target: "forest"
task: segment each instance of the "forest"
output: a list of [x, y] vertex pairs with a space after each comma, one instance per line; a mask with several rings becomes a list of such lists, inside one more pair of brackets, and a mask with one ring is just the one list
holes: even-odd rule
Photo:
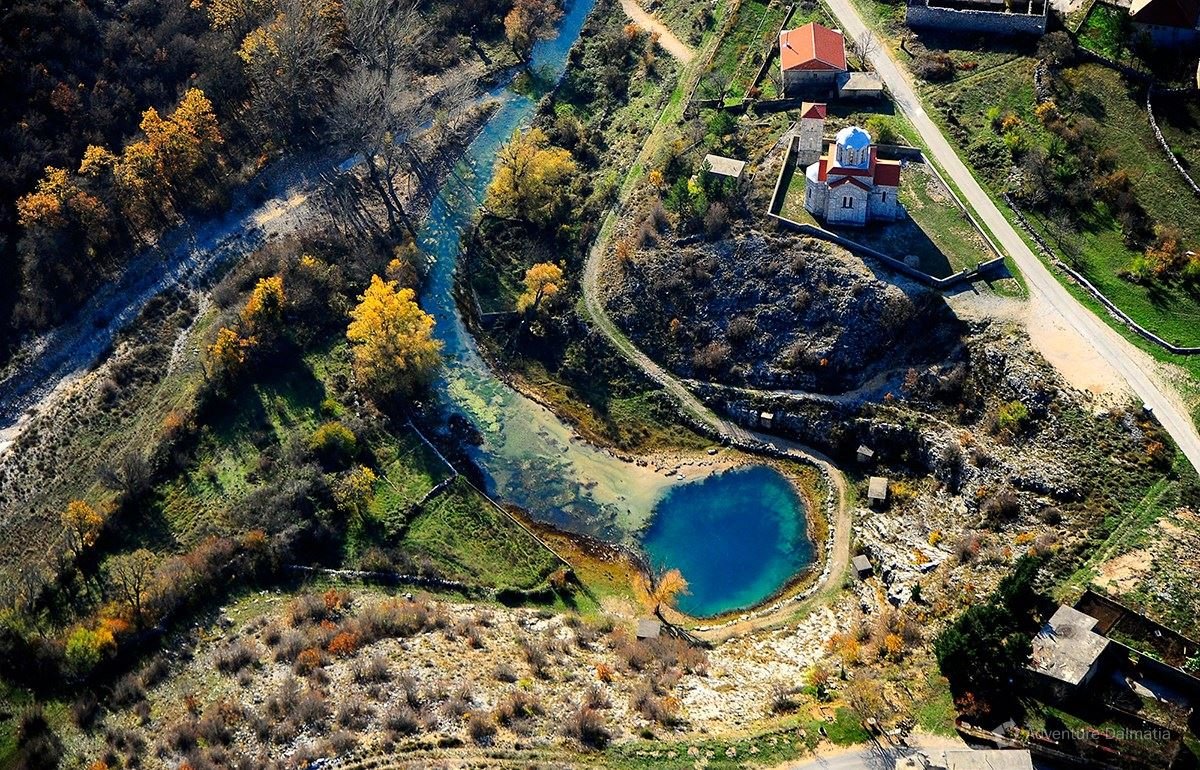
[[[102, 4], [25, 0], [0, 10], [0, 88], [7, 96], [0, 105], [0, 362], [10, 356], [23, 338], [67, 319], [96, 288], [120, 273], [133, 255], [155, 247], [164, 232], [192, 218], [221, 211], [232, 195], [278, 157], [311, 157], [323, 150], [363, 151], [365, 145], [428, 119], [425, 105], [373, 115], [370, 109], [392, 78], [437, 75], [454, 66], [479, 40], [508, 41], [518, 57], [527, 52], [542, 20], [536, 11], [545, 3], [524, 2], [522, 14], [513, 14], [512, 2], [401, 0], [138, 0]], [[390, 220], [403, 221], [386, 189], [382, 201]]]

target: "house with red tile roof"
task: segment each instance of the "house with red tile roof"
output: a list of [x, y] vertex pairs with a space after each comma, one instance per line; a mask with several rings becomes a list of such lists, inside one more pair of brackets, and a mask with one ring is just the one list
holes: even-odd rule
[[831, 225], [863, 226], [873, 221], [894, 221], [904, 216], [904, 210], [898, 199], [901, 173], [899, 161], [880, 159], [870, 136], [863, 128], [852, 126], [843, 129], [837, 134], [827, 153], [805, 170], [805, 207], [810, 213]]
[[838, 76], [847, 71], [847, 63], [844, 37], [841, 32], [816, 23], [809, 23], [797, 28], [781, 32], [779, 41], [782, 81], [785, 94], [792, 95], [804, 90], [833, 89], [836, 85]]

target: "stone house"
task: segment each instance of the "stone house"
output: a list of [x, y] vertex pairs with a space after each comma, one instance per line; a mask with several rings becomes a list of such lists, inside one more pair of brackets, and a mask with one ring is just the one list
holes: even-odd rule
[[879, 159], [870, 135], [862, 128], [852, 126], [841, 129], [827, 154], [807, 168], [805, 184], [805, 208], [812, 214], [830, 225], [863, 226], [873, 221], [895, 221], [903, 216], [903, 209], [898, 200], [901, 167], [898, 161]]
[[1026, 669], [1050, 700], [1061, 702], [1068, 700], [1086, 689], [1104, 665], [1111, 643], [1109, 639], [1095, 632], [1098, 620], [1072, 607], [1063, 605], [1059, 607], [1032, 641], [1033, 652]]
[[838, 76], [848, 71], [844, 38], [840, 32], [816, 23], [809, 23], [797, 28], [781, 32], [779, 42], [783, 90], [786, 96], [792, 96], [802, 92], [831, 92], [836, 88]]

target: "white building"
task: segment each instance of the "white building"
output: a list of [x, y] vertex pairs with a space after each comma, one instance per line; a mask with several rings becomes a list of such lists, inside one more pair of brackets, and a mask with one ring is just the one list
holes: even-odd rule
[[806, 168], [805, 206], [808, 211], [828, 224], [862, 226], [873, 221], [893, 221], [902, 218], [904, 211], [898, 200], [901, 167], [898, 161], [879, 159], [870, 135], [861, 128], [852, 126], [841, 130], [825, 155]]

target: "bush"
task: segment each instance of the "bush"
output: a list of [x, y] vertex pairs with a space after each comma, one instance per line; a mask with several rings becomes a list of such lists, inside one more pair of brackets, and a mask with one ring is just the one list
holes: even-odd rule
[[490, 744], [497, 731], [494, 721], [485, 714], [477, 711], [471, 713], [467, 721], [467, 731], [468, 735], [475, 744], [484, 745]]
[[549, 668], [550, 662], [548, 653], [544, 645], [529, 638], [522, 638], [520, 644], [524, 657], [534, 675], [544, 679], [549, 678]]
[[215, 658], [215, 663], [217, 670], [226, 675], [235, 674], [243, 669], [256, 663], [258, 659], [258, 652], [254, 643], [249, 640], [242, 638], [229, 643], [219, 650]]
[[330, 421], [318, 427], [309, 439], [309, 447], [326, 468], [344, 468], [352, 461], [357, 454], [358, 449], [356, 436], [348, 427], [339, 421]]
[[307, 641], [302, 633], [292, 630], [288, 630], [280, 635], [273, 649], [274, 658], [278, 662], [293, 662], [306, 647]]
[[362, 730], [366, 728], [372, 714], [371, 710], [360, 696], [352, 694], [343, 701], [336, 712], [335, 719], [339, 726], [349, 729]]
[[400, 703], [393, 707], [384, 717], [383, 722], [385, 727], [389, 730], [403, 736], [415, 735], [421, 731], [421, 721], [416, 711], [407, 703]]
[[116, 682], [110, 695], [110, 703], [117, 708], [125, 709], [144, 699], [146, 694], [139, 679], [130, 674], [123, 677]]
[[544, 709], [538, 698], [527, 691], [518, 689], [511, 691], [495, 710], [495, 719], [501, 725], [510, 726], [517, 722], [531, 719], [544, 713]]
[[726, 205], [720, 202], [714, 203], [710, 206], [704, 216], [703, 226], [706, 235], [711, 239], [715, 239], [724, 234], [728, 229], [730, 222], [730, 216], [729, 211]]
[[611, 740], [611, 734], [608, 728], [603, 714], [597, 710], [586, 706], [581, 706], [567, 718], [564, 728], [565, 735], [579, 743], [584, 748], [598, 750], [605, 749]]
[[951, 57], [943, 53], [932, 53], [928, 51], [922, 51], [916, 55], [912, 63], [913, 72], [919, 77], [930, 82], [942, 82], [950, 79], [954, 75], [955, 67]]

